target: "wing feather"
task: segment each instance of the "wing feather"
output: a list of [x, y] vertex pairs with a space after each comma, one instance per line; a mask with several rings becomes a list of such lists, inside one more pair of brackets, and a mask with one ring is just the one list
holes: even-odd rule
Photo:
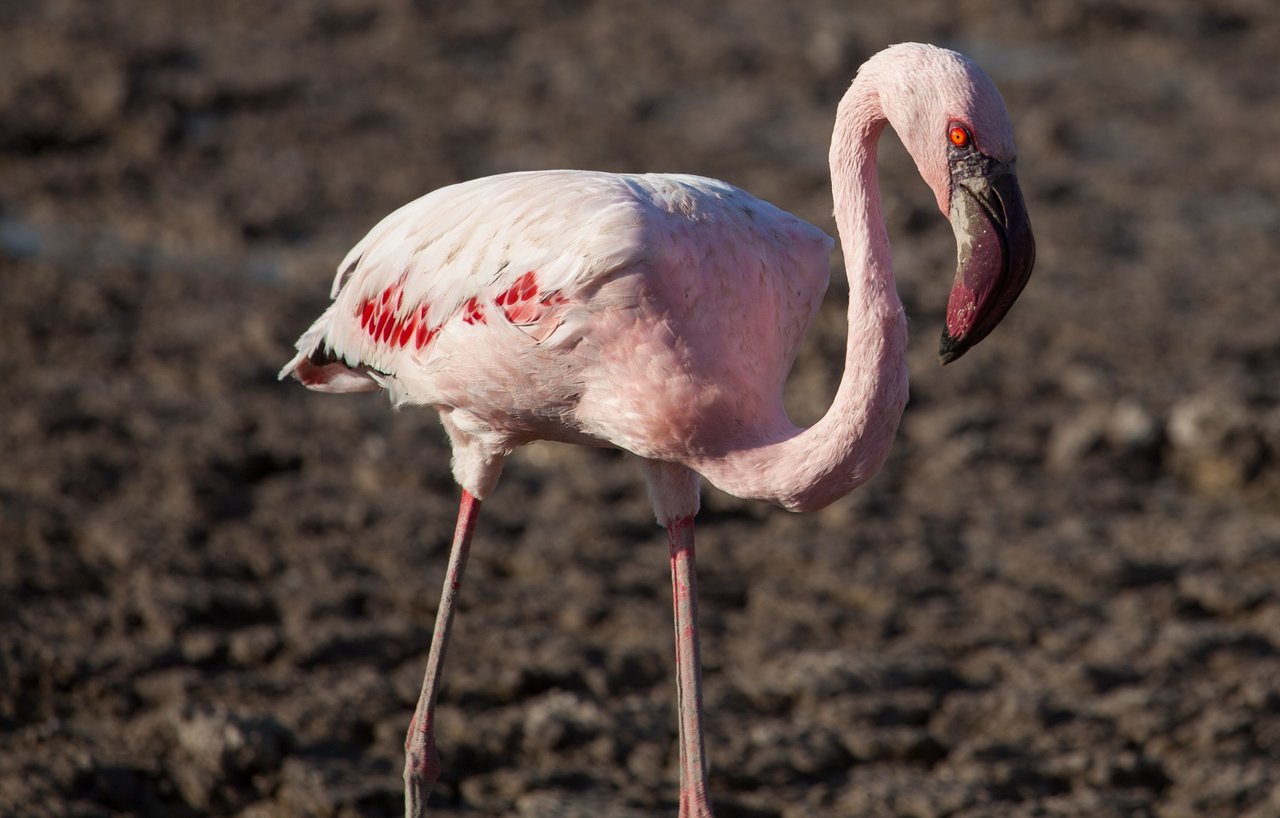
[[[623, 175], [582, 171], [539, 171], [493, 176], [442, 188], [400, 208], [378, 223], [341, 261], [332, 287], [333, 303], [297, 343], [298, 353], [280, 375], [292, 374], [311, 388], [335, 392], [392, 387], [398, 379], [412, 379], [417, 402], [437, 402], [437, 374], [483, 351], [505, 365], [526, 357], [536, 344], [545, 350], [574, 348], [595, 319], [636, 314], [626, 309], [652, 297], [703, 326], [699, 330], [737, 338], [749, 325], [758, 336], [744, 341], [769, 359], [768, 369], [782, 379], [825, 287], [831, 239], [816, 228], [726, 183], [699, 177], [663, 174]], [[704, 306], [742, 303], [734, 315], [703, 314]], [[644, 281], [618, 279], [623, 271], [643, 273]]]
[[[298, 354], [280, 374], [292, 373], [305, 361], [323, 365], [339, 361], [368, 380], [368, 371], [391, 374], [407, 363], [422, 365], [433, 353], [435, 337], [442, 331], [459, 331], [495, 318], [494, 306], [502, 310], [505, 321], [525, 327], [535, 340], [549, 337], [577, 295], [618, 269], [642, 261], [646, 252], [642, 238], [643, 222], [635, 196], [620, 176], [582, 171], [542, 171], [487, 177], [439, 189], [394, 211], [375, 226], [344, 258], [333, 281], [331, 306], [298, 342]], [[519, 303], [497, 304], [505, 296]], [[342, 384], [349, 387], [359, 383], [348, 378]]]

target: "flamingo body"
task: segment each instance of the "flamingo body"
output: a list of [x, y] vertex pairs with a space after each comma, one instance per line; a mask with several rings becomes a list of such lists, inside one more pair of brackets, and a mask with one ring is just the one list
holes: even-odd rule
[[939, 351], [943, 364], [956, 359], [998, 325], [1024, 286], [1034, 263], [1034, 242], [1015, 175], [1013, 132], [1000, 94], [980, 68], [954, 51], [904, 43], [877, 54], [863, 66], [838, 107], [830, 158], [835, 213], [849, 278], [849, 335], [840, 385], [828, 413], [807, 429], [792, 425], [781, 406], [784, 382], [827, 286], [831, 238], [807, 223], [726, 183], [694, 176], [556, 171], [507, 174], [446, 187], [403, 207], [379, 223], [340, 264], [329, 308], [298, 342], [298, 353], [281, 371], [320, 391], [386, 390], [394, 403], [435, 406], [453, 445], [453, 472], [464, 491], [421, 695], [406, 740], [406, 815], [420, 818], [440, 766], [434, 743], [434, 702], [479, 503], [495, 486], [505, 457], [517, 446], [540, 439], [622, 448], [640, 456], [657, 518], [668, 530], [675, 618], [682, 818], [710, 818], [702, 719], [693, 529], [701, 476], [736, 496], [766, 500], [793, 510], [814, 510], [835, 501], [874, 475], [886, 457], [907, 400], [906, 318], [894, 284], [891, 255], [880, 203], [875, 154], [882, 129], [892, 124], [956, 232], [958, 262]]
[[783, 425], [782, 386], [828, 283], [831, 240], [823, 231], [735, 187], [715, 180], [681, 175], [625, 175], [580, 171], [544, 171], [499, 175], [439, 189], [385, 217], [343, 260], [333, 286], [333, 304], [298, 342], [298, 355], [284, 368], [315, 390], [340, 392], [385, 388], [396, 404], [426, 404], [442, 410], [455, 441], [455, 469], [464, 488], [481, 499], [491, 487], [466, 477], [484, 470], [473, 465], [537, 439], [620, 447], [651, 460], [684, 463], [735, 444], [735, 435]]

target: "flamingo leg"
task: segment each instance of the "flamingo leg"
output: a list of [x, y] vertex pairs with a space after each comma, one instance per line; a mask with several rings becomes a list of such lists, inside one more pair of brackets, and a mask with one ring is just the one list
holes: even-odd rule
[[707, 794], [707, 772], [702, 723], [702, 699], [699, 642], [697, 620], [697, 599], [693, 520], [692, 516], [676, 519], [667, 526], [668, 530], [673, 589], [674, 618], [676, 642], [678, 708], [680, 731], [681, 792], [679, 818], [713, 818]]
[[406, 737], [405, 788], [405, 818], [424, 818], [429, 795], [440, 773], [440, 763], [434, 737], [434, 713], [441, 673], [456, 608], [456, 600], [461, 584], [481, 501], [463, 490], [454, 537], [438, 610], [421, 693]]

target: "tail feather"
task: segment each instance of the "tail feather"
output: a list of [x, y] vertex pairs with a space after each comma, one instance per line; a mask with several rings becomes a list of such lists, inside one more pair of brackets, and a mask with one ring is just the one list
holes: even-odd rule
[[326, 332], [333, 310], [333, 305], [297, 342], [297, 354], [278, 373], [279, 380], [291, 376], [308, 388], [316, 391], [334, 393], [377, 391], [381, 387], [372, 370], [362, 365], [350, 365], [338, 357], [325, 341]]
[[282, 371], [281, 376], [291, 375], [308, 388], [318, 392], [337, 393], [364, 392], [376, 391], [381, 387], [365, 367], [352, 368], [341, 362], [335, 362], [322, 365], [317, 365], [299, 355], [296, 363]]

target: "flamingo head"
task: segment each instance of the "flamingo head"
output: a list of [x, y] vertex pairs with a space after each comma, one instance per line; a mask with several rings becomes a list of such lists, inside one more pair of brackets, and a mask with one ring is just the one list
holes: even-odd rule
[[882, 52], [872, 62], [882, 59], [880, 99], [885, 115], [898, 133], [922, 175], [934, 191], [940, 210], [950, 219], [957, 242], [957, 268], [948, 303], [940, 347], [941, 364], [953, 362], [989, 334], [1004, 317], [1029, 279], [1034, 264], [1035, 244], [1015, 170], [1016, 156], [1012, 128], [1003, 100], [989, 77], [974, 63], [958, 53], [931, 46], [905, 43]]

